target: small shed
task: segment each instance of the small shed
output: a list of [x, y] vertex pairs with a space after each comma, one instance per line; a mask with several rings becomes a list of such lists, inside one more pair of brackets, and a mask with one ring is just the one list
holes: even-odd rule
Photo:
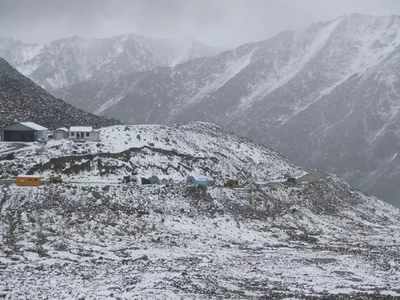
[[54, 132], [54, 139], [59, 140], [63, 139], [67, 139], [69, 135], [69, 132], [67, 128], [63, 127], [59, 128], [57, 128]]
[[208, 187], [211, 183], [211, 179], [205, 176], [188, 176], [186, 182], [187, 184], [192, 186], [195, 187]]
[[33, 122], [17, 122], [8, 126], [7, 126], [2, 129], [1, 136], [3, 141], [16, 142], [32, 142], [37, 141], [44, 142], [48, 140], [48, 129], [40, 125]]
[[238, 188], [240, 187], [239, 180], [235, 179], [229, 179], [224, 182], [224, 187], [227, 188]]
[[27, 175], [21, 175], [16, 177], [16, 185], [19, 186], [27, 186], [36, 187], [42, 185], [41, 177], [37, 176]]
[[159, 185], [160, 183], [160, 179], [156, 176], [152, 175], [154, 176], [152, 176], [148, 178], [141, 178], [141, 181], [142, 185]]
[[69, 128], [69, 139], [79, 142], [92, 141], [94, 142], [99, 141], [99, 131], [95, 130], [92, 127], [88, 126], [74, 126]]

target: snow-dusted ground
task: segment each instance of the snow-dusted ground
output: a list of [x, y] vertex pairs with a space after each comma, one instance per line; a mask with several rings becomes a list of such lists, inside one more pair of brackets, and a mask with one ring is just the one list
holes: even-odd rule
[[[34, 191], [11, 189], [12, 196], [32, 193], [25, 205], [18, 201], [7, 201], [2, 210], [2, 217], [13, 211], [21, 211], [15, 235], [17, 252], [10, 250], [10, 243], [3, 243], [0, 254], [0, 289], [11, 298], [25, 297], [36, 298], [48, 297], [53, 298], [109, 298], [115, 296], [124, 298], [165, 296], [236, 297], [272, 295], [277, 298], [281, 295], [292, 296], [362, 293], [399, 295], [399, 221], [391, 209], [378, 202], [368, 208], [361, 204], [341, 212], [339, 216], [323, 214], [317, 215], [304, 207], [270, 216], [261, 208], [252, 208], [237, 192], [215, 187], [209, 191], [213, 199], [197, 199], [185, 196], [183, 187], [112, 187], [104, 188], [93, 186], [47, 187]], [[376, 220], [365, 219], [375, 209]], [[9, 225], [2, 223], [3, 237]], [[241, 204], [232, 209], [233, 204]]]
[[[3, 166], [2, 170], [3, 174], [16, 175], [23, 173], [34, 173], [46, 176], [52, 173], [60, 173], [69, 180], [104, 179], [117, 180], [126, 175], [136, 174], [143, 177], [154, 175], [177, 182], [183, 182], [188, 175], [206, 175], [220, 181], [230, 177], [246, 180], [251, 173], [263, 181], [284, 180], [284, 175], [288, 174], [294, 177], [299, 177], [307, 173], [288, 162], [274, 152], [262, 147], [222, 132], [217, 126], [206, 123], [193, 123], [188, 125], [183, 125], [175, 128], [159, 125], [114, 126], [102, 129], [100, 133], [100, 141], [80, 144], [65, 140], [57, 141], [51, 141], [44, 147], [39, 145], [31, 144], [15, 153], [15, 159], [2, 162]], [[6, 143], [0, 149], [0, 155], [3, 148], [12, 146]]]
[[[11, 185], [0, 186], [0, 296], [10, 299], [23, 298], [77, 299], [144, 298], [249, 298], [253, 297], [290, 298], [341, 296], [346, 297], [359, 295], [361, 299], [400, 295], [399, 279], [400, 275], [399, 263], [400, 219], [398, 210], [374, 198], [369, 198], [355, 191], [336, 177], [313, 174], [303, 177], [306, 172], [292, 165], [270, 150], [226, 134], [210, 124], [197, 123], [173, 128], [158, 126], [123, 126], [101, 129], [101, 142], [78, 145], [64, 141], [52, 142], [43, 150], [33, 144], [24, 150], [19, 149], [12, 160], [0, 160], [0, 167], [39, 174], [60, 173], [66, 182], [70, 178], [80, 182], [43, 186], [39, 188], [24, 188]], [[121, 184], [119, 178], [133, 171], [140, 176], [156, 175], [172, 181], [162, 185], [142, 186]], [[216, 185], [203, 192], [190, 189], [183, 183], [186, 175], [199, 173], [207, 175], [216, 179]], [[236, 190], [220, 186], [224, 179], [235, 175], [244, 183], [251, 175], [264, 185], [245, 184]], [[285, 173], [301, 178], [295, 183], [284, 182]]]

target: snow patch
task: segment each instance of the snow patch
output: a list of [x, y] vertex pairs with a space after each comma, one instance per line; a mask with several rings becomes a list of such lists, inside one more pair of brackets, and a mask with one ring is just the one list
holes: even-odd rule
[[94, 114], [100, 115], [107, 110], [120, 102], [124, 97], [125, 96], [118, 96], [110, 99], [104, 103], [96, 110], [95, 110]]
[[225, 71], [221, 74], [216, 75], [216, 78], [201, 88], [199, 92], [184, 104], [187, 105], [193, 104], [199, 101], [204, 97], [209, 94], [223, 87], [224, 85], [235, 77], [250, 64], [253, 54], [257, 49], [253, 49], [252, 51], [234, 60], [227, 62], [226, 65]]

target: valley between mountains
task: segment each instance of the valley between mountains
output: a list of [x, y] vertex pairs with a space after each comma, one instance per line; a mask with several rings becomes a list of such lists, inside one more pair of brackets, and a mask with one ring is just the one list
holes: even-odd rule
[[[383, 17], [354, 14], [314, 24], [302, 30], [283, 32], [267, 40], [245, 44], [230, 50], [216, 49], [195, 41], [153, 38], [130, 34], [98, 39], [73, 36], [40, 45], [0, 37], [0, 129], [15, 122], [35, 122], [50, 129], [49, 140], [32, 142], [0, 142], [0, 299], [222, 299], [400, 299], [400, 213], [400, 166], [399, 162], [400, 128], [400, 16]], [[71, 126], [91, 126], [99, 136], [97, 140], [71, 138]], [[41, 180], [37, 187], [17, 185], [19, 175]], [[66, 130], [64, 138], [56, 139], [53, 130]]]
[[[399, 130], [399, 107], [400, 81], [399, 76], [400, 16], [381, 17], [355, 14], [312, 25], [303, 30], [283, 32], [267, 40], [243, 45], [235, 49], [216, 54], [196, 44], [181, 49], [192, 49], [193, 55], [187, 55], [176, 64], [171, 64], [171, 59], [158, 59], [161, 53], [170, 53], [160, 46], [150, 47], [147, 41], [134, 36], [120, 37], [104, 41], [91, 42], [80, 39], [62, 40], [47, 46], [37, 56], [31, 45], [17, 48], [30, 54], [29, 59], [14, 59], [13, 65], [40, 85], [48, 88], [57, 96], [86, 111], [135, 124], [149, 123], [173, 124], [177, 122], [204, 121], [216, 123], [238, 134], [276, 149], [300, 165], [319, 169], [339, 175], [364, 192], [378, 196], [398, 206], [400, 171], [398, 166]], [[108, 62], [99, 65], [97, 61]]]

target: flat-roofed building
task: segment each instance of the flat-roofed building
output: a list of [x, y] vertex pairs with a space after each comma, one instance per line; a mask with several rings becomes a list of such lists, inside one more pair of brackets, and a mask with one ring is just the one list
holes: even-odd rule
[[5, 127], [1, 130], [1, 140], [11, 142], [32, 142], [37, 141], [44, 142], [48, 140], [48, 132], [49, 132], [47, 128], [33, 122], [16, 122], [12, 124]]
[[94, 130], [92, 127], [88, 126], [71, 126], [69, 130], [69, 139], [80, 142], [90, 141], [94, 142], [99, 141], [99, 132], [98, 130]]

